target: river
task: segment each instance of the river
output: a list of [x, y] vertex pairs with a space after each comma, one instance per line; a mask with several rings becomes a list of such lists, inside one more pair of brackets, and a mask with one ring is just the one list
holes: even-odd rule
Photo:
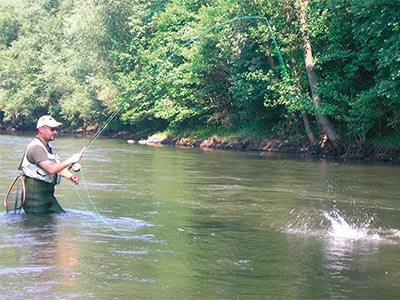
[[[339, 162], [314, 159], [300, 159], [255, 153], [162, 147], [127, 144], [124, 140], [100, 138], [88, 149], [82, 162], [81, 184], [77, 187], [65, 180], [57, 187], [57, 198], [68, 213], [60, 215], [38, 216], [0, 213], [0, 293], [1, 299], [228, 299], [400, 299], [400, 166], [382, 163]], [[0, 194], [2, 198], [16, 172], [21, 156], [32, 136], [0, 134]], [[89, 141], [83, 138], [59, 136], [53, 144], [62, 159], [78, 151]]]

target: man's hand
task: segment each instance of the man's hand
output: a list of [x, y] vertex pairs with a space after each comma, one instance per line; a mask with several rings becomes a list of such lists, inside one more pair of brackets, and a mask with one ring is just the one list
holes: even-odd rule
[[68, 162], [71, 164], [77, 163], [82, 159], [83, 155], [82, 153], [77, 153], [73, 155], [68, 159]]
[[78, 177], [74, 175], [70, 177], [70, 180], [76, 185], [77, 185], [81, 182], [80, 181], [79, 177]]

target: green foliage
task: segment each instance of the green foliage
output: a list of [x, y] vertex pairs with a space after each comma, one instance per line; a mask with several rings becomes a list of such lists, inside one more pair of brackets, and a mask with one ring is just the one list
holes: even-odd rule
[[388, 134], [395, 137], [400, 130], [400, 62], [399, 58], [400, 40], [399, 2], [394, 0], [381, 1], [367, 0], [363, 1], [349, 0], [309, 1], [307, 19], [318, 81], [318, 92], [321, 97], [321, 106], [317, 109], [311, 100], [309, 84], [305, 67], [302, 34], [299, 18], [299, 0], [113, 0], [38, 0], [0, 0], [0, 121], [2, 125], [31, 128], [40, 114], [51, 113], [72, 128], [94, 128], [102, 125], [111, 114], [121, 108], [115, 120], [114, 129], [128, 127], [143, 134], [161, 131], [185, 132], [190, 129], [206, 133], [222, 131], [226, 134], [271, 135], [281, 136], [305, 134], [300, 116], [306, 113], [314, 123], [314, 115], [323, 113], [330, 117], [344, 139], [366, 143]]
[[10, 5], [4, 5], [4, 4], [0, 6], [0, 49], [4, 49], [11, 46], [12, 42], [16, 40], [18, 36], [19, 28], [20, 30], [20, 25], [14, 17], [15, 11], [14, 13], [14, 8]]
[[[396, 13], [400, 8], [400, 3], [394, 0], [386, 1], [349, 1], [332, 0], [315, 4], [310, 19], [315, 20], [313, 30], [319, 34], [315, 36], [314, 45], [318, 52], [318, 66], [322, 79], [320, 89], [324, 97], [324, 101], [331, 104], [332, 110], [330, 114], [340, 121], [344, 121], [347, 128], [347, 135], [364, 143], [371, 137], [382, 135], [389, 131], [395, 132], [399, 130], [400, 99], [399, 94], [399, 78], [400, 62], [398, 53], [400, 48], [400, 16]], [[335, 18], [328, 19], [327, 15], [335, 15]]]
[[13, 19], [19, 29], [18, 38], [1, 51], [0, 56], [1, 65], [0, 70], [2, 80], [0, 84], [0, 107], [4, 115], [3, 121], [17, 127], [23, 127], [34, 123], [41, 114], [51, 113], [73, 126], [81, 126], [85, 127], [96, 124], [105, 118], [108, 111], [107, 107], [112, 107], [110, 97], [116, 98], [116, 89], [112, 82], [109, 67], [106, 61], [107, 54], [104, 50], [104, 35], [95, 8], [82, 2], [71, 3], [67, 1], [42, 1], [40, 2], [27, 2], [15, 7]]
[[383, 149], [398, 149], [400, 146], [400, 134], [398, 131], [397, 133], [389, 134], [385, 136], [381, 136], [372, 138], [370, 142], [376, 146]]

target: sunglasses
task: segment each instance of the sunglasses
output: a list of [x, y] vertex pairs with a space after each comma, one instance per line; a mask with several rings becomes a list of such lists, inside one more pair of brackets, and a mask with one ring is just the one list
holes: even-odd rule
[[59, 130], [56, 128], [54, 128], [46, 126], [49, 130], [53, 132]]

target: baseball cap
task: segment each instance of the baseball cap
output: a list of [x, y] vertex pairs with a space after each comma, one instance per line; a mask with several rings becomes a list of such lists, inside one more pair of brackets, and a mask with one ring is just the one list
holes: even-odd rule
[[43, 115], [45, 116], [41, 116], [38, 120], [36, 128], [39, 128], [43, 126], [47, 126], [53, 128], [54, 128], [58, 127], [62, 125], [62, 123], [58, 122], [52, 117], [49, 115]]

